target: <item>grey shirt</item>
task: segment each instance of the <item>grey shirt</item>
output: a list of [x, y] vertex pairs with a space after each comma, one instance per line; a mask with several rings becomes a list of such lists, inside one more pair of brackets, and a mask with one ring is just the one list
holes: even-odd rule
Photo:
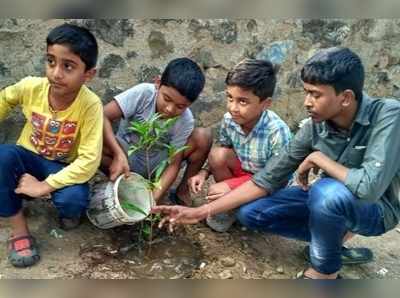
[[[143, 83], [135, 86], [123, 92], [115, 97], [115, 99], [121, 109], [123, 116], [120, 123], [117, 134], [118, 139], [123, 141], [127, 145], [135, 144], [138, 140], [136, 133], [128, 131], [131, 121], [144, 121], [156, 113], [156, 104], [157, 90], [154, 84]], [[194, 128], [194, 119], [190, 109], [186, 109], [173, 126], [172, 126], [163, 140], [164, 143], [171, 144], [176, 147], [180, 147], [186, 144], [188, 139]], [[155, 151], [150, 153], [150, 158], [155, 167], [166, 155], [166, 152]], [[143, 151], [139, 151], [129, 158], [130, 163], [137, 165], [139, 160], [144, 161], [145, 159]]]
[[358, 199], [378, 203], [383, 211], [385, 226], [386, 230], [392, 229], [399, 221], [400, 215], [400, 204], [399, 200], [400, 184], [400, 163], [398, 159], [400, 151], [400, 137], [396, 134], [400, 133], [400, 102], [393, 99], [373, 99], [364, 94], [350, 131], [339, 131], [327, 122], [315, 123], [310, 119], [302, 126], [291, 143], [288, 150], [283, 152], [253, 177], [253, 182], [259, 186], [269, 190], [274, 191], [284, 186], [288, 174], [294, 172], [305, 158], [314, 151], [319, 151], [341, 164], [349, 168], [344, 184]]

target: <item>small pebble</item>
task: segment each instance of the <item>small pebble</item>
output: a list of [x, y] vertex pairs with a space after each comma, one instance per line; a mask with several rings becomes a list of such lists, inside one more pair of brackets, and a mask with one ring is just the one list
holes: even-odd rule
[[204, 240], [206, 237], [204, 233], [199, 233], [198, 237], [200, 241]]
[[58, 229], [52, 229], [49, 234], [51, 234], [49, 235], [57, 239], [63, 238], [63, 235], [56, 230]]
[[199, 269], [204, 269], [206, 267], [206, 263], [205, 262], [201, 262], [200, 266], [199, 264]]
[[233, 267], [236, 263], [236, 261], [231, 257], [225, 257], [221, 259], [221, 264], [226, 267]]
[[400, 228], [396, 228], [396, 230], [399, 234], [400, 232]]
[[272, 274], [273, 273], [269, 270], [265, 270], [262, 275], [262, 276], [264, 279], [268, 279]]
[[167, 258], [168, 259], [163, 259], [163, 261], [162, 262], [167, 265], [171, 265], [173, 263], [171, 259]]
[[385, 268], [383, 268], [381, 269], [376, 273], [380, 276], [385, 277], [388, 272], [390, 272]]
[[222, 279], [232, 279], [233, 277], [233, 276], [230, 270], [225, 270], [219, 274], [219, 277]]
[[284, 272], [284, 270], [282, 266], [278, 266], [276, 269], [276, 270], [279, 274], [283, 274]]

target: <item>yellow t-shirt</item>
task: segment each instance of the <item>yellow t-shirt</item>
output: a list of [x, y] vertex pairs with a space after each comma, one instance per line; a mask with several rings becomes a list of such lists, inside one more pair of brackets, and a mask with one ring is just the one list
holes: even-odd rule
[[4, 119], [15, 106], [20, 105], [27, 121], [18, 140], [17, 144], [47, 159], [67, 163], [68, 165], [57, 173], [49, 175], [45, 180], [49, 185], [57, 189], [70, 185], [85, 183], [94, 175], [100, 163], [102, 147], [103, 123], [103, 110], [100, 98], [83, 85], [73, 103], [64, 111], [52, 112], [48, 101], [49, 83], [47, 78], [27, 77], [19, 82], [0, 91], [0, 121]]

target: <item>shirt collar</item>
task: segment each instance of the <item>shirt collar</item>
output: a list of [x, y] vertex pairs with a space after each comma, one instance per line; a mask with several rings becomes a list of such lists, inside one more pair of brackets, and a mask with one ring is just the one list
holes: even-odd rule
[[[259, 127], [264, 128], [265, 123], [266, 123], [269, 121], [268, 110], [265, 110], [261, 115], [255, 126], [253, 128], [249, 133], [247, 136], [249, 136], [260, 129], [261, 128]], [[228, 114], [229, 120], [230, 118], [231, 123], [237, 132], [244, 136], [246, 136], [246, 135], [243, 131], [240, 125], [237, 124], [232, 118], [230, 114]]]
[[369, 113], [371, 104], [373, 100], [373, 99], [369, 97], [366, 93], [363, 92], [363, 95], [358, 107], [358, 110], [354, 121], [362, 125], [366, 126], [370, 124], [369, 117]]
[[[369, 117], [369, 112], [371, 104], [373, 100], [373, 99], [363, 92], [363, 96], [359, 103], [358, 107], [354, 121], [361, 125], [366, 126], [370, 124]], [[342, 132], [336, 128], [332, 127], [332, 125], [328, 123], [330, 122], [324, 121], [322, 125], [323, 130], [321, 135], [326, 136], [330, 133], [334, 133], [345, 134], [346, 136], [346, 133]], [[355, 125], [353, 124], [352, 128]]]

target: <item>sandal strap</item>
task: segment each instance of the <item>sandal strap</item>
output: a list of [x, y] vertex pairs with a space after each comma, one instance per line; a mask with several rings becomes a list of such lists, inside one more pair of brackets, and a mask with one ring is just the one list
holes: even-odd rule
[[[301, 279], [314, 280], [314, 279], [310, 277], [305, 274], [306, 270], [306, 269], [303, 270], [297, 273], [296, 278], [297, 279]], [[343, 279], [343, 278], [339, 273], [336, 278], [337, 279]]]
[[312, 279], [312, 278], [306, 275], [305, 276], [306, 269], [303, 269], [303, 270], [297, 273], [296, 278], [297, 279], [308, 279], [306, 280]]
[[[22, 236], [14, 238], [9, 239], [8, 242], [11, 247], [11, 250], [13, 250], [17, 252], [23, 251], [28, 249], [30, 250], [35, 247], [36, 242], [34, 237], [30, 235], [24, 235], [26, 236]], [[16, 247], [18, 246], [17, 243], [22, 241], [25, 245], [20, 247]]]

